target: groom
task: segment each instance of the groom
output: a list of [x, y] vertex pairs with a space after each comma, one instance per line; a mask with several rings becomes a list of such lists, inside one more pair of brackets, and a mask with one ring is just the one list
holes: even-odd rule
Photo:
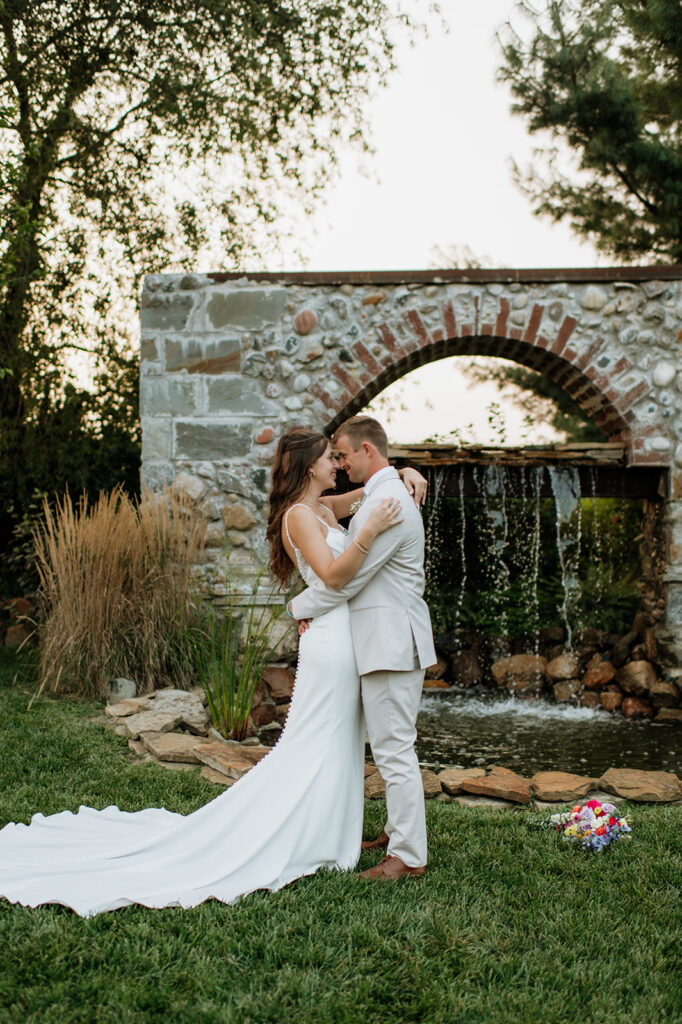
[[351, 538], [360, 530], [372, 509], [386, 498], [398, 498], [402, 507], [403, 522], [376, 537], [358, 574], [338, 592], [318, 586], [309, 587], [290, 602], [291, 614], [298, 620], [316, 617], [348, 599], [353, 643], [360, 677], [364, 712], [373, 756], [386, 785], [387, 821], [384, 833], [363, 848], [387, 848], [387, 856], [377, 865], [361, 874], [366, 879], [395, 879], [405, 875], [421, 875], [426, 872], [427, 848], [423, 788], [415, 750], [416, 718], [426, 668], [436, 662], [429, 611], [422, 597], [424, 586], [424, 532], [420, 515], [398, 475], [389, 464], [387, 435], [379, 423], [368, 416], [356, 416], [343, 423], [334, 435], [340, 465], [353, 483], [364, 483], [365, 497], [349, 528]]

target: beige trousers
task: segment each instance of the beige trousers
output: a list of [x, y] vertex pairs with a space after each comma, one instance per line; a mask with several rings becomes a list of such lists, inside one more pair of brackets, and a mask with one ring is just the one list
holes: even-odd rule
[[409, 867], [417, 867], [427, 864], [427, 846], [423, 786], [414, 745], [416, 738], [416, 718], [422, 692], [424, 669], [416, 669], [409, 671], [380, 671], [361, 676], [362, 698], [368, 734], [374, 760], [386, 784], [387, 822], [385, 829], [389, 838], [388, 853], [399, 858]]

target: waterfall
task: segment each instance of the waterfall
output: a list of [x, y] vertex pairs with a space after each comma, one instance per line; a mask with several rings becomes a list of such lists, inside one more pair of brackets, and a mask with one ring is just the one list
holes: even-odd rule
[[440, 574], [437, 557], [441, 537], [440, 520], [443, 493], [445, 485], [445, 469], [441, 467], [430, 467], [428, 471], [430, 498], [428, 509], [428, 516], [425, 526], [425, 574], [432, 586], [441, 584]]
[[580, 586], [578, 574], [581, 542], [581, 500], [579, 473], [575, 467], [562, 468], [550, 466], [548, 470], [555, 502], [557, 547], [561, 570], [563, 597], [561, 610], [566, 632], [567, 647], [572, 647], [572, 624], [575, 620], [580, 600]]

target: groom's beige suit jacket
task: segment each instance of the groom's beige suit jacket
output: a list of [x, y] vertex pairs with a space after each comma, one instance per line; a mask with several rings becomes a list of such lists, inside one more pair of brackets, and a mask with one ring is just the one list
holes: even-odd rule
[[409, 671], [416, 667], [425, 668], [436, 662], [429, 610], [423, 599], [424, 585], [424, 531], [420, 513], [395, 470], [384, 470], [351, 522], [349, 533], [351, 539], [363, 525], [373, 508], [387, 498], [398, 498], [402, 507], [403, 521], [375, 538], [361, 568], [353, 579], [337, 591], [315, 583], [294, 598], [290, 605], [293, 616], [298, 619], [315, 618], [348, 599], [353, 643], [360, 676], [377, 671]]

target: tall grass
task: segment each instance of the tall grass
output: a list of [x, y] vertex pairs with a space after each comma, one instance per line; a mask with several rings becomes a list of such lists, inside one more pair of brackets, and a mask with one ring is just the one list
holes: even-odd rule
[[122, 675], [136, 681], [139, 694], [161, 685], [187, 686], [192, 680], [192, 635], [199, 617], [197, 585], [192, 569], [202, 550], [204, 530], [198, 510], [188, 499], [168, 489], [157, 495], [146, 489], [138, 502], [130, 499], [119, 486], [90, 505], [84, 495], [76, 506], [68, 494], [52, 510], [45, 501], [43, 522], [35, 529], [36, 555], [41, 587], [40, 662], [41, 688], [99, 698], [106, 697], [110, 680]]
[[259, 583], [256, 579], [246, 600], [229, 588], [227, 606], [218, 614], [214, 609], [207, 614], [203, 630], [197, 637], [195, 660], [198, 680], [203, 687], [214, 726], [226, 739], [243, 740], [247, 734], [249, 716], [255, 692], [267, 665], [285, 635], [272, 643], [272, 626], [281, 615], [282, 606], [273, 607], [269, 601], [264, 608], [258, 601]]

